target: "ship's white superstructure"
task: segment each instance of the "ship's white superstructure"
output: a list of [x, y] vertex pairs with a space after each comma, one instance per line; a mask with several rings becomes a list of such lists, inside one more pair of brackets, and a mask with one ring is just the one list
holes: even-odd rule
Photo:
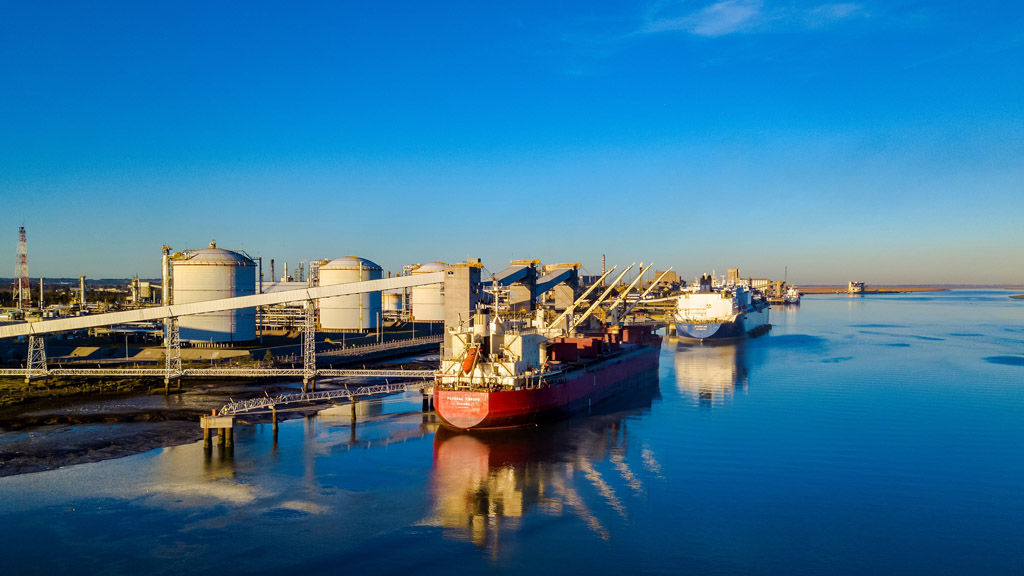
[[768, 303], [759, 292], [742, 283], [736, 283], [725, 286], [717, 284], [713, 276], [705, 275], [700, 278], [696, 285], [685, 290], [678, 298], [674, 317], [677, 335], [683, 339], [701, 341], [710, 339], [721, 340], [731, 340], [751, 335], [756, 336], [770, 329]]
[[789, 286], [786, 291], [783, 298], [785, 304], [800, 304], [801, 295], [797, 287], [795, 286]]

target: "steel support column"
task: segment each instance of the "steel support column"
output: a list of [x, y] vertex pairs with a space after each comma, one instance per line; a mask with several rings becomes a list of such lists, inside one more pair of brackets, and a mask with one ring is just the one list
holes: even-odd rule
[[309, 391], [307, 387], [312, 381], [312, 387], [315, 391], [316, 362], [315, 341], [315, 330], [316, 326], [315, 313], [315, 302], [312, 300], [307, 300], [305, 310], [305, 318], [303, 340], [303, 392]]
[[46, 377], [48, 375], [46, 362], [45, 339], [43, 336], [34, 336], [29, 336], [29, 342], [25, 378], [25, 382], [29, 383], [32, 377], [36, 372], [38, 376]]
[[177, 318], [171, 317], [166, 319], [164, 340], [165, 348], [165, 393], [169, 393], [170, 381], [172, 378], [178, 380], [178, 386], [180, 389], [180, 379], [182, 376], [182, 368], [179, 327]]

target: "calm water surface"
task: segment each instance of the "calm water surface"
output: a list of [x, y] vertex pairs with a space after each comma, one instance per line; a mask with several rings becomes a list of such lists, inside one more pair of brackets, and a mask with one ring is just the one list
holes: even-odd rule
[[361, 574], [475, 573], [714, 574], [1021, 574], [1024, 562], [1024, 302], [1012, 302], [1006, 292], [958, 291], [934, 294], [807, 297], [799, 308], [773, 308], [771, 335], [738, 346], [696, 347], [665, 340], [658, 382], [600, 413], [522, 433], [470, 436], [438, 432], [435, 416], [421, 414], [418, 394], [363, 407], [353, 424], [348, 406], [329, 410], [314, 418], [283, 423], [275, 444], [269, 425], [238, 428], [233, 453], [216, 448], [206, 457], [200, 444], [164, 449], [128, 458], [0, 479], [0, 556], [5, 573], [177, 573], [198, 568], [237, 574], [312, 569]]

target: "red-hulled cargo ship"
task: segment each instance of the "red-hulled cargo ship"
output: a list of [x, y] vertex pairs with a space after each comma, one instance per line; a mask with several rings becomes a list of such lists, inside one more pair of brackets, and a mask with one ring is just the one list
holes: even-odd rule
[[661, 340], [648, 326], [626, 326], [607, 329], [602, 333], [570, 338], [478, 314], [472, 327], [451, 331], [448, 354], [435, 378], [435, 407], [443, 422], [450, 427], [462, 430], [514, 427], [533, 424], [542, 420], [566, 417], [644, 382], [657, 373]]

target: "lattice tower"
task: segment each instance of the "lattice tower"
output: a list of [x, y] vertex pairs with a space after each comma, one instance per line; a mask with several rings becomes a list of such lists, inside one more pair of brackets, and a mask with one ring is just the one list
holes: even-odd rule
[[17, 308], [23, 310], [30, 308], [31, 304], [31, 289], [28, 271], [26, 241], [26, 234], [24, 226], [19, 227], [19, 239], [15, 267], [14, 296]]

